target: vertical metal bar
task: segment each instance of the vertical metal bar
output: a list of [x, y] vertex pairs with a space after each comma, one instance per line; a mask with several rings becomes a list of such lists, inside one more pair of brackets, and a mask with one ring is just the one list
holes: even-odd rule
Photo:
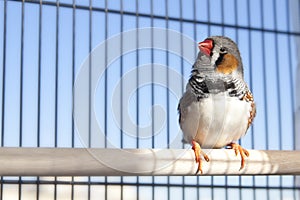
[[[168, 7], [168, 0], [165, 0], [165, 4], [166, 28], [166, 50], [167, 48], [166, 57], [166, 67], [167, 65], [166, 80], [167, 84], [166, 93], [167, 97], [166, 102], [167, 109], [166, 107], [167, 117], [167, 124], [166, 128], [167, 136], [167, 148], [170, 148], [170, 108], [169, 103], [170, 105], [169, 86], [169, 44], [168, 35], [169, 25], [169, 21], [168, 16], [169, 18]], [[170, 198], [170, 189], [169, 184], [170, 186], [170, 178], [171, 177], [167, 176], [167, 186], [168, 184], [167, 191], [167, 199], [169, 200]]]
[[[179, 20], [180, 24], [180, 33], [182, 33], [183, 33], [183, 27], [182, 22], [183, 24], [182, 14], [183, 16], [182, 11], [183, 13], [182, 8], [182, 0], [179, 0], [180, 6]], [[180, 41], [180, 55], [183, 55], [183, 39], [182, 34], [181, 34]], [[182, 76], [184, 75], [184, 71], [183, 60], [181, 57], [180, 70], [180, 72]], [[185, 84], [184, 79], [181, 79], [181, 92], [183, 95], [185, 88]], [[184, 148], [184, 143], [182, 143], [182, 148]]]
[[[169, 65], [169, 42], [168, 38], [169, 24], [169, 19], [168, 4], [168, 0], [165, 0], [165, 6], [166, 24], [166, 47], [167, 51], [166, 54], [166, 58], [167, 74], [166, 72], [167, 78], [166, 76], [167, 82], [166, 94], [167, 114], [167, 147], [169, 150], [170, 146], [170, 99], [169, 92], [170, 84]], [[171, 196], [170, 190], [170, 186], [169, 188], [170, 182], [170, 178], [171, 177], [167, 176], [167, 183], [168, 187], [167, 188], [167, 192], [168, 200], [170, 200], [170, 194]]]
[[[283, 134], [282, 125], [281, 106], [281, 93], [280, 84], [280, 80], [279, 63], [278, 65], [279, 60], [278, 56], [280, 52], [279, 53], [278, 46], [278, 35], [279, 34], [275, 33], [275, 39], [274, 43], [275, 47], [275, 54], [276, 52], [275, 59], [276, 78], [276, 86], [278, 90], [277, 92], [278, 108], [278, 120], [279, 138], [279, 149], [282, 150], [282, 132]], [[273, 14], [275, 31], [277, 31], [278, 27], [277, 18], [277, 12], [276, 8], [277, 8], [276, 0], [273, 0], [274, 4], [273, 7], [274, 11]], [[281, 188], [280, 191], [280, 199], [283, 199], [283, 193]], [[282, 180], [282, 176], [280, 176], [280, 186], [284, 185], [283, 184]]]
[[[105, 70], [105, 86], [104, 90], [105, 94], [104, 109], [105, 116], [104, 119], [105, 120], [104, 123], [105, 123], [104, 126], [105, 139], [105, 143], [104, 145], [106, 149], [107, 147], [107, 108], [108, 104], [107, 99], [108, 90], [107, 85], [108, 85], [107, 80], [108, 82], [107, 74], [107, 70]], [[108, 37], [108, 4], [108, 0], [105, 0], [105, 41]], [[108, 47], [106, 42], [105, 44], [105, 53], [107, 54], [108, 52]], [[108, 55], [106, 55], [105, 60], [105, 66], [107, 66], [107, 57]]]
[[[263, 32], [261, 33], [262, 37], [262, 50], [263, 74], [263, 90], [265, 94], [267, 94], [267, 77], [265, 53], [266, 49], [265, 44], [265, 33]], [[264, 111], [265, 121], [264, 119], [265, 127], [265, 133], [266, 149], [269, 149], [269, 132], [268, 113], [268, 108], [267, 104], [268, 100], [268, 95], [266, 95], [264, 97]], [[264, 13], [263, 0], [260, 1], [260, 6], [261, 24], [261, 28], [265, 27], [264, 26]], [[268, 188], [267, 190], [267, 199], [271, 198], [270, 197], [270, 192]], [[269, 178], [267, 175], [266, 179], [268, 184], [269, 184]], [[254, 180], [255, 182], [255, 179]], [[254, 189], [255, 191], [255, 188]]]
[[[212, 1], [208, 0], [207, 1], [207, 14], [208, 30], [208, 34], [206, 35], [210, 36], [212, 34], [211, 27], [211, 14], [210, 10], [211, 6], [210, 2]], [[211, 191], [211, 199], [214, 199], [214, 176], [210, 176], [211, 186], [212, 184]]]
[[[248, 54], [249, 60], [249, 77], [250, 75], [249, 82], [249, 87], [252, 92], [253, 90], [253, 78], [252, 73], [253, 75], [252, 68], [252, 33], [249, 29], [248, 33], [249, 49], [249, 56]], [[251, 17], [250, 0], [247, 0], [247, 23], [250, 28], [251, 25]], [[252, 125], [251, 134], [251, 147], [253, 150], [254, 146], [254, 125]], [[255, 181], [255, 179], [253, 176], [252, 180], [253, 178], [254, 194], [254, 199], [256, 199]], [[241, 187], [241, 177], [239, 177], [239, 186]], [[241, 188], [240, 190], [240, 200], [242, 197]]]
[[[73, 0], [72, 18], [72, 87], [74, 87], [75, 81], [75, 76], [76, 72], [75, 65], [75, 28], [76, 22], [75, 24], [76, 16], [76, 5], [75, 1], [77, 0]], [[75, 126], [74, 121], [72, 116], [72, 148], [76, 147], [75, 146]], [[71, 199], [73, 200], [74, 198], [74, 176], [72, 176], [71, 180], [73, 184], [71, 186]], [[73, 89], [73, 97], [75, 96], [74, 91]], [[72, 101], [73, 106], [74, 108], [74, 101]]]
[[[196, 0], [193, 0], [193, 21], [194, 19], [193, 25], [193, 29], [194, 41], [197, 42], [196, 39], [197, 41], [197, 22], [196, 11], [197, 9], [196, 4]], [[200, 199], [200, 188], [201, 187], [197, 188], [196, 197], [196, 199]], [[201, 177], [196, 177], [196, 183], [199, 187], [200, 184], [200, 182], [199, 178]], [[197, 48], [194, 49], [195, 58], [197, 58]]]
[[[278, 112], [279, 116], [278, 120], [279, 136], [279, 149], [282, 150], [282, 140], [281, 142], [282, 136], [282, 128], [281, 121], [282, 123], [281, 110], [281, 101], [280, 96], [281, 98], [280, 81], [280, 77], [279, 66], [278, 61], [279, 63], [278, 54], [279, 56], [278, 47], [278, 35], [279, 34], [275, 33], [275, 43], [276, 57], [275, 55], [276, 71], [277, 85], [276, 85], [278, 89], [277, 95], [278, 103]], [[273, 15], [274, 17], [274, 22], [275, 30], [276, 32], [278, 28], [277, 17], [277, 13], [276, 6], [277, 8], [276, 0], [273, 0], [274, 4], [273, 10], [274, 9]]]
[[[72, 15], [72, 87], [74, 87], [75, 77], [76, 73], [75, 64], [75, 44], [76, 30], [75, 32], [76, 26], [76, 22], [75, 24], [76, 18], [76, 0], [73, 0]], [[72, 118], [72, 133], [71, 133], [72, 140], [71, 144], [73, 149], [75, 146], [75, 126], [73, 118], [73, 115]], [[74, 108], [74, 101], [72, 101], [73, 106]], [[74, 95], [74, 89], [73, 91], [73, 97]]]
[[[92, 72], [92, 60], [91, 56], [92, 46], [92, 8], [92, 0], [89, 0], [89, 80], [89, 94], [88, 99], [89, 97], [88, 115], [88, 124], [89, 122], [88, 129], [88, 147], [91, 148], [92, 134], [91, 135], [92, 129], [92, 121], [91, 123], [92, 116], [91, 118], [92, 113], [91, 109], [92, 109]], [[89, 175], [88, 180], [88, 199], [92, 198], [91, 197], [91, 178]]]
[[[4, 14], [3, 33], [3, 61], [2, 66], [3, 64], [2, 73], [2, 115], [1, 122], [2, 120], [1, 127], [1, 147], [5, 146], [4, 145], [4, 140], [5, 122], [5, 88], [6, 76], [5, 78], [6, 70], [6, 43], [7, 25], [7, 0], [4, 0], [4, 9], [3, 16]], [[0, 197], [1, 200], [3, 199], [3, 176], [1, 176], [1, 180]]]
[[[107, 114], [108, 108], [107, 110], [108, 102], [107, 98], [108, 90], [108, 80], [107, 75], [108, 77], [107, 70], [105, 70], [104, 77], [105, 84], [104, 93], [104, 113], [105, 113], [104, 120], [104, 128], [105, 140], [104, 147], [107, 148], [107, 129], [108, 131], [107, 124]], [[108, 36], [108, 0], [105, 0], [105, 40], [107, 40]], [[105, 175], [105, 200], [109, 199], [108, 198], [108, 193], [107, 178]], [[105, 68], [107, 65], [108, 49], [107, 42], [105, 42], [105, 54], [106, 52], [105, 61]]]
[[[155, 105], [154, 104], [154, 69], [153, 65], [154, 61], [154, 52], [153, 48], [154, 44], [154, 37], [153, 33], [154, 21], [153, 6], [154, 8], [153, 4], [153, 0], [151, 0], [151, 66], [152, 64], [151, 71], [151, 106]], [[153, 120], [155, 115], [154, 114], [154, 110], [153, 110], [151, 118], [152, 120], [152, 142], [151, 147], [154, 148], [155, 146], [155, 139], [154, 141], [155, 136], [154, 129], [155, 127], [154, 120]]]
[[[263, 83], [264, 93], [266, 94], [267, 90], [267, 83], [266, 79], [267, 75], [266, 67], [265, 50], [266, 50], [265, 43], [265, 32], [262, 31], [262, 42], [263, 40], [262, 47], [262, 51], [263, 69]], [[265, 144], [267, 149], [269, 149], [269, 139], [268, 132], [269, 134], [268, 125], [268, 107], [266, 106], [268, 101], [267, 94], [266, 96], [265, 94], [264, 100], [264, 104], [265, 108], [264, 107], [265, 114], [264, 112], [265, 117], [265, 121], [266, 127], [265, 125], [266, 139], [266, 144]], [[260, 6], [261, 24], [261, 28], [263, 29], [265, 24], [264, 23], [264, 11], [263, 0], [261, 0], [260, 2]]]
[[[249, 82], [249, 87], [252, 92], [252, 89], [252, 55], [252, 32], [250, 31], [248, 31], [249, 50], [249, 77], [250, 75]], [[250, 0], [247, 0], [247, 23], [248, 27], [251, 27], [251, 13]], [[254, 147], [254, 137], [253, 128], [252, 126], [251, 138], [251, 142], [252, 150]], [[239, 187], [241, 187], [242, 179], [243, 178], [239, 177]], [[239, 191], [239, 197], [241, 200], [241, 188]], [[239, 141], [242, 146], [242, 142], [240, 139]], [[255, 199], [255, 195], [254, 193], [254, 197]]]
[[[293, 150], [297, 149], [296, 148], [296, 144], [295, 140], [296, 136], [295, 125], [295, 111], [296, 111], [294, 99], [295, 99], [295, 97], [294, 90], [295, 92], [294, 83], [293, 67], [292, 64], [291, 47], [292, 39], [291, 35], [287, 34], [288, 40], [288, 49], [287, 47], [288, 54], [287, 52], [288, 57], [288, 61], [287, 65], [289, 66], [289, 76], [290, 84], [291, 102], [292, 114], [291, 112], [292, 118], [292, 126], [293, 142], [292, 140]], [[288, 0], [286, 3], [286, 17], [287, 31], [290, 32], [291, 30], [290, 26], [291, 28], [290, 11], [290, 5]], [[297, 199], [297, 191], [295, 188], [293, 191], [293, 199]], [[295, 185], [296, 181], [296, 176], [294, 176], [293, 178], [293, 182]]]
[[[250, 29], [248, 32], [249, 50], [249, 87], [252, 92], [253, 90], [253, 82], [252, 73], [253, 75], [252, 68], [252, 37]], [[250, 0], [247, 0], [247, 23], [250, 28], [251, 26], [251, 13], [250, 4]], [[253, 150], [254, 146], [254, 141], [255, 143], [254, 136], [254, 125], [252, 125], [251, 136], [251, 147]], [[253, 183], [253, 198], [256, 199], [255, 179], [255, 177], [254, 176], [252, 177]], [[241, 188], [241, 177], [239, 177], [239, 184]], [[240, 199], [242, 196], [241, 190], [240, 189]]]
[[[238, 26], [238, 4], [237, 0], [234, 0], [234, 25], [237, 26]], [[225, 196], [226, 200], [230, 199], [229, 198], [228, 187], [229, 186], [228, 181], [228, 176], [225, 176]], [[236, 35], [236, 41], [238, 44], [238, 30], [237, 28], [235, 29]]]
[[58, 143], [57, 139], [58, 133], [58, 124], [57, 126], [58, 121], [57, 116], [58, 118], [58, 69], [59, 51], [59, 0], [57, 0], [56, 3], [56, 45], [55, 70], [55, 129], [54, 144], [56, 148]]
[[[59, 50], [59, 0], [57, 0], [56, 3], [56, 46], [55, 65], [55, 126], [54, 144], [56, 149], [57, 147], [57, 146], [58, 140], [57, 142], [58, 134], [58, 124], [57, 126], [58, 120], [58, 72], [59, 68], [58, 68]], [[54, 199], [57, 199], [57, 186], [56, 181], [57, 183], [57, 178], [55, 175], [54, 180], [55, 181], [54, 188]]]
[[221, 32], [224, 37], [225, 30], [224, 17], [224, 9], [225, 11], [224, 6], [224, 1], [221, 1]]
[[[221, 33], [223, 37], [225, 35], [225, 31], [224, 18], [225, 14], [223, 13], [225, 13], [224, 9], [225, 11], [224, 5], [224, 1], [221, 1], [221, 6], [220, 4], [221, 8]], [[215, 182], [214, 180], [214, 176], [212, 180], [212, 182], [213, 180], [212, 185], [216, 185], [213, 183]], [[214, 189], [214, 187], [212, 187], [213, 194], [214, 195], [215, 192]], [[241, 198], [241, 188], [240, 190], [240, 200]], [[227, 178], [225, 175], [225, 183], [227, 179]], [[215, 197], [213, 196], [213, 198]]]
[[[291, 87], [290, 88], [291, 98], [292, 112], [293, 110], [292, 117], [293, 121], [292, 122], [292, 126], [293, 138], [295, 138], [296, 138], [295, 133], [296, 135], [295, 128], [295, 117], [294, 112], [296, 111], [295, 104], [294, 99], [295, 101], [295, 90], [294, 83], [295, 83], [294, 79], [292, 61], [291, 48], [292, 38], [292, 37], [289, 33], [288, 35], [288, 58], [289, 74], [289, 78]], [[291, 27], [290, 10], [290, 5], [289, 1], [286, 1], [286, 23], [288, 27], [286, 31], [291, 32]], [[293, 150], [297, 149], [296, 148], [296, 144], [295, 139], [293, 139]], [[300, 7], [299, 10], [297, 11], [300, 11]], [[299, 4], [300, 6], [300, 1]]]
[[89, 80], [89, 87], [88, 96], [89, 100], [88, 111], [88, 124], [89, 122], [88, 129], [88, 146], [90, 149], [91, 145], [91, 105], [92, 101], [91, 97], [92, 79], [92, 61], [91, 57], [92, 45], [92, 0], [89, 0], [89, 34], [88, 38], [89, 52]]
[[[154, 23], [153, 14], [154, 16], [153, 10], [154, 8], [153, 4], [153, 0], [151, 0], [151, 106], [155, 105], [154, 104], [154, 69], [153, 65], [154, 61], [154, 49], [153, 51], [154, 42], [153, 29]], [[151, 118], [152, 122], [151, 126], [152, 126], [151, 130], [152, 132], [152, 136], [151, 138], [152, 142], [151, 147], [154, 148], [155, 146], [154, 135], [155, 137], [154, 129], [155, 127], [154, 120], [153, 120], [155, 115], [153, 110], [151, 114]], [[156, 187], [152, 186], [152, 200], [154, 200], [155, 192], [155, 188]], [[155, 182], [155, 179], [153, 175], [152, 177], [152, 184], [156, 183]]]
[[208, 35], [212, 34], [211, 33], [211, 29], [210, 24], [211, 21], [210, 20], [211, 13], [210, 15], [210, 0], [207, 0], [207, 15], [208, 29]]
[[121, 32], [120, 49], [121, 53], [120, 62], [120, 83], [121, 87], [120, 92], [120, 120], [120, 148], [123, 148], [123, 78], [122, 80], [123, 72], [123, 33], [123, 16], [123, 2], [124, 1], [120, 0], [120, 28]]
[[[137, 133], [136, 142], [136, 148], [139, 148], [139, 123], [140, 125], [139, 118], [139, 86], [138, 88], [139, 82], [139, 67], [137, 67], [136, 74], [136, 84], [137, 88], [136, 89], [136, 97], [137, 101], [136, 106], [136, 135]], [[137, 48], [136, 55], [136, 66], [139, 66], [139, 29], [139, 7], [138, 0], [136, 0], [136, 36], [136, 50]], [[139, 200], [140, 191], [139, 182], [139, 177], [137, 177], [137, 200]]]
[[[249, 77], [250, 75], [249, 81], [249, 85], [251, 91], [253, 88], [252, 71], [252, 33], [250, 30], [248, 33], [249, 49]], [[251, 13], [250, 4], [250, 0], [247, 0], [247, 21], [248, 27], [251, 27]], [[251, 135], [251, 141], [252, 149], [254, 146], [254, 141], [253, 132]]]
[[[291, 43], [292, 43], [290, 34], [287, 35], [288, 39], [288, 49], [287, 47], [288, 54], [287, 52], [288, 57], [288, 61], [287, 65], [289, 66], [289, 72], [290, 88], [291, 98], [292, 116], [292, 128], [293, 138], [295, 138], [295, 116], [293, 112], [295, 112], [295, 106], [294, 97], [295, 99], [294, 90], [294, 79], [292, 62], [291, 49]], [[290, 20], [290, 12], [289, 8], [290, 6], [289, 1], [286, 1], [286, 17], [287, 31], [290, 32], [291, 32], [290, 25], [291, 27]], [[295, 150], [295, 140], [293, 140], [293, 150]]]
[[23, 146], [22, 145], [22, 141], [23, 125], [23, 68], [24, 62], [23, 64], [24, 56], [24, 6], [24, 0], [22, 0], [22, 6], [21, 23], [21, 41], [20, 58], [20, 92], [20, 107], [19, 114], [20, 112], [19, 122], [20, 126], [19, 139], [19, 147]]
[[[41, 91], [41, 66], [42, 46], [42, 0], [40, 0], [39, 7], [39, 35], [38, 58], [38, 95], [38, 102], [37, 121], [37, 147], [40, 147], [40, 120], [41, 102], [41, 97], [40, 99]], [[41, 178], [37, 177], [37, 194], [36, 199], [38, 200], [39, 198], [40, 187], [39, 182], [40, 179]]]
[[[297, 76], [295, 81], [293, 81], [295, 89], [291, 92], [295, 93], [295, 100], [294, 107], [295, 105], [294, 112], [295, 112], [294, 115], [295, 119], [294, 120], [295, 125], [294, 124], [294, 133], [293, 142], [294, 150], [298, 150], [300, 148], [300, 144], [298, 140], [297, 142], [296, 139], [298, 139], [300, 133], [299, 126], [300, 125], [296, 123], [299, 123], [300, 119], [298, 119], [298, 115], [300, 111], [299, 104], [300, 97], [299, 90], [299, 85], [297, 85], [299, 82], [300, 75], [299, 74], [299, 61], [300, 61], [299, 57], [298, 57], [295, 70], [296, 76]], [[296, 176], [294, 176], [294, 199], [300, 199], [300, 190], [299, 192], [300, 177]], [[294, 40], [293, 40], [295, 44], [297, 44], [296, 41], [299, 41], [300, 37], [299, 34], [297, 37], [296, 34]], [[298, 1], [297, 11], [300, 12], [300, 1]], [[294, 28], [295, 30], [293, 31], [300, 33], [300, 29], [298, 28]], [[298, 55], [299, 51], [299, 45], [297, 50], [295, 54]], [[297, 18], [293, 17], [293, 24], [297, 24], [296, 23], [294, 20]], [[296, 10], [294, 13], [293, 11], [293, 16], [296, 15]], [[298, 126], [296, 127], [295, 127], [296, 124]], [[291, 69], [291, 73], [293, 72]], [[291, 66], [290, 66], [291, 68], [293, 67]], [[298, 187], [298, 191], [297, 189]]]
[[[75, 76], [76, 72], [75, 67], [75, 40], [76, 34], [75, 36], [76, 30], [75, 32], [76, 28], [76, 0], [73, 0], [72, 15], [72, 88], [74, 87], [75, 81]], [[74, 123], [73, 116], [71, 116], [72, 126], [72, 133], [71, 131], [72, 140], [71, 144], [73, 149], [75, 146], [75, 127]], [[74, 178], [72, 175], [71, 182], [72, 180], [71, 189], [71, 199], [73, 200], [74, 198]], [[73, 110], [74, 108], [74, 99], [72, 98], [73, 100], [72, 99]], [[75, 96], [74, 91], [73, 89], [72, 92], [73, 97]]]
[[[180, 33], [184, 33], [183, 32], [183, 4], [182, 0], [179, 1], [180, 5], [179, 21], [180, 23]], [[185, 182], [185, 178], [186, 177], [182, 176], [182, 199], [184, 199], [185, 195], [185, 187], [184, 189]], [[183, 38], [182, 34], [180, 34], [180, 55], [183, 55]], [[184, 76], [184, 64], [182, 56], [180, 59], [181, 73], [181, 75]], [[185, 89], [184, 83], [184, 79], [182, 79], [182, 84], [181, 82], [182, 88], [182, 95], [184, 92], [184, 87]], [[184, 148], [184, 143], [182, 143], [182, 148]]]
[[5, 146], [4, 145], [4, 139], [5, 133], [4, 135], [5, 127], [5, 102], [6, 104], [5, 97], [5, 93], [6, 87], [5, 89], [6, 79], [6, 75], [5, 77], [6, 71], [6, 46], [7, 40], [6, 42], [7, 30], [7, 0], [4, 0], [4, 20], [3, 27], [4, 25], [3, 32], [3, 61], [2, 66], [3, 64], [2, 73], [2, 117], [1, 138], [1, 147]]
[[[19, 127], [20, 125], [19, 132], [19, 147], [22, 147], [22, 143], [23, 127], [23, 68], [24, 62], [23, 64], [24, 56], [24, 6], [24, 0], [22, 0], [21, 23], [21, 40], [20, 59], [20, 87], [20, 92], [19, 90], [20, 96], [20, 106], [19, 115], [20, 113], [19, 120]], [[19, 194], [18, 195], [20, 200], [22, 197], [22, 190], [21, 177], [19, 177], [19, 186], [18, 190]]]
[[[167, 134], [167, 148], [170, 148], [170, 117], [169, 113], [170, 109], [169, 102], [170, 98], [168, 89], [169, 87], [169, 72], [167, 69], [166, 77], [167, 87], [166, 92], [167, 100], [166, 98], [167, 114], [167, 124], [166, 128]], [[168, 0], [165, 0], [165, 5], [166, 19], [166, 30], [167, 28], [166, 35], [166, 50], [167, 48], [166, 57], [166, 66], [169, 67], [169, 56], [168, 47], [169, 49], [168, 34], [169, 23], [168, 16], [168, 9], [167, 4], [168, 6]]]
[[[136, 113], [136, 121], [137, 129], [136, 127], [137, 136], [136, 143], [136, 147], [139, 148], [139, 123], [140, 125], [139, 118], [139, 87], [138, 89], [139, 81], [139, 68], [137, 67], [136, 79], [137, 91], [137, 96]], [[137, 27], [136, 34], [137, 35], [136, 42], [136, 50], [137, 48], [136, 57], [136, 65], [139, 66], [139, 33], [139, 19], [138, 0], [136, 0], [136, 29]]]
[[42, 0], [40, 0], [39, 9], [39, 44], [38, 51], [39, 49], [38, 56], [38, 114], [37, 112], [38, 117], [37, 130], [38, 131], [37, 136], [37, 147], [40, 147], [40, 111], [41, 103], [40, 105], [41, 83], [41, 65], [42, 47]]
[[[123, 33], [122, 35], [123, 31], [123, 2], [124, 1], [120, 0], [120, 28], [121, 32], [120, 49], [121, 53], [120, 62], [120, 99], [120, 148], [123, 148], [123, 81], [122, 77], [123, 73]], [[120, 194], [120, 199], [123, 199], [123, 194], [124, 190], [123, 185], [123, 176], [121, 176], [120, 179], [120, 185], [121, 189]]]
[[[300, 111], [299, 103], [300, 97], [299, 90], [300, 86], [296, 84], [300, 81], [299, 78], [300, 78], [299, 71], [299, 62], [300, 60], [298, 56], [298, 58], [295, 72], [297, 77], [295, 81], [292, 82], [295, 83], [295, 88], [293, 91], [295, 94], [295, 102], [294, 107], [295, 105], [294, 114], [295, 118], [294, 121], [295, 125], [297, 124], [297, 127], [294, 126], [295, 130], [294, 131], [294, 142], [293, 147], [294, 145], [294, 150], [298, 150], [300, 147], [300, 142], [295, 140], [299, 138], [300, 131], [297, 122], [298, 122], [299, 124], [300, 118], [299, 120], [297, 115], [298, 115]], [[300, 181], [300, 177], [296, 176], [294, 176], [294, 188], [295, 186], [294, 195], [295, 199], [300, 199], [300, 191], [296, 189], [298, 187], [299, 189]], [[300, 37], [299, 35], [297, 36], [293, 36], [295, 37], [294, 41], [297, 45], [296, 41], [299, 41]], [[300, 12], [300, 1], [298, 1], [298, 12]], [[294, 27], [296, 33], [297, 30], [299, 34], [300, 32], [300, 30], [295, 28]], [[296, 55], [299, 55], [299, 49], [297, 49]], [[296, 12], [292, 14], [295, 15], [296, 13]], [[295, 20], [295, 17], [293, 17], [294, 19]], [[297, 22], [294, 22], [294, 23], [295, 24]], [[292, 69], [291, 72], [292, 74]]]

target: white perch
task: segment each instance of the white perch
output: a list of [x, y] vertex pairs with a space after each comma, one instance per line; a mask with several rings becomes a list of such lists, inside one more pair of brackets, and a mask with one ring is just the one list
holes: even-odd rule
[[[0, 175], [3, 176], [138, 176], [185, 175], [195, 175], [197, 165], [194, 160], [194, 152], [190, 149], [99, 149], [93, 148], [89, 149], [81, 148], [0, 148]], [[266, 151], [250, 150], [250, 155], [246, 160], [246, 164], [244, 169], [239, 172], [240, 164], [240, 156], [235, 156], [234, 151], [226, 149], [216, 149], [212, 150], [204, 150], [210, 158], [210, 162], [203, 162], [203, 175], [300, 175], [300, 151]]]

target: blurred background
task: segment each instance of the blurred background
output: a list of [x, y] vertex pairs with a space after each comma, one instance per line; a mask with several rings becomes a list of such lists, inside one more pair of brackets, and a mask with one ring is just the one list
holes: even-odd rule
[[[253, 125], [240, 143], [247, 149], [268, 150], [294, 150], [300, 148], [300, 97], [300, 2], [296, 0], [213, 0], [164, 0], [120, 0], [106, 1], [78, 0], [42, 1], [0, 0], [0, 54], [1, 134], [0, 141], [2, 147], [51, 147], [82, 148], [86, 147], [111, 148], [192, 148], [189, 144], [181, 144], [182, 135], [178, 123], [177, 105], [189, 77], [192, 65], [198, 52], [197, 43], [212, 35], [224, 35], [230, 37], [238, 44], [244, 64], [244, 76], [252, 91], [257, 105], [257, 115]], [[217, 176], [119, 177], [1, 177], [0, 199], [201, 199], [299, 199], [299, 185], [295, 176]]]

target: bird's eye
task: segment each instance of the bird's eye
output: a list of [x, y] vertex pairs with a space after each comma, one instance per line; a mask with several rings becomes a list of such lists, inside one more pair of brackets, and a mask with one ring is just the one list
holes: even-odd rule
[[227, 51], [225, 47], [221, 47], [220, 50], [221, 53], [227, 53]]

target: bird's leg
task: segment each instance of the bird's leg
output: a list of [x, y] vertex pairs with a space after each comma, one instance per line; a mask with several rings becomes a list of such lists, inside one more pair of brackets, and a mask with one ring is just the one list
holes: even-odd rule
[[199, 173], [197, 172], [203, 173], [202, 166], [202, 161], [201, 156], [202, 154], [204, 158], [208, 163], [209, 159], [208, 156], [203, 152], [200, 146], [197, 142], [193, 140], [192, 143], [192, 149], [194, 150], [195, 156], [195, 160], [197, 164], [198, 162], [198, 167], [196, 173], [197, 174]]
[[241, 157], [241, 166], [239, 170], [242, 170], [244, 168], [245, 164], [245, 158], [248, 157], [249, 157], [249, 153], [246, 149], [242, 148], [239, 144], [235, 143], [232, 143], [228, 144], [229, 147], [235, 151], [235, 153], [236, 157], [239, 153]]

